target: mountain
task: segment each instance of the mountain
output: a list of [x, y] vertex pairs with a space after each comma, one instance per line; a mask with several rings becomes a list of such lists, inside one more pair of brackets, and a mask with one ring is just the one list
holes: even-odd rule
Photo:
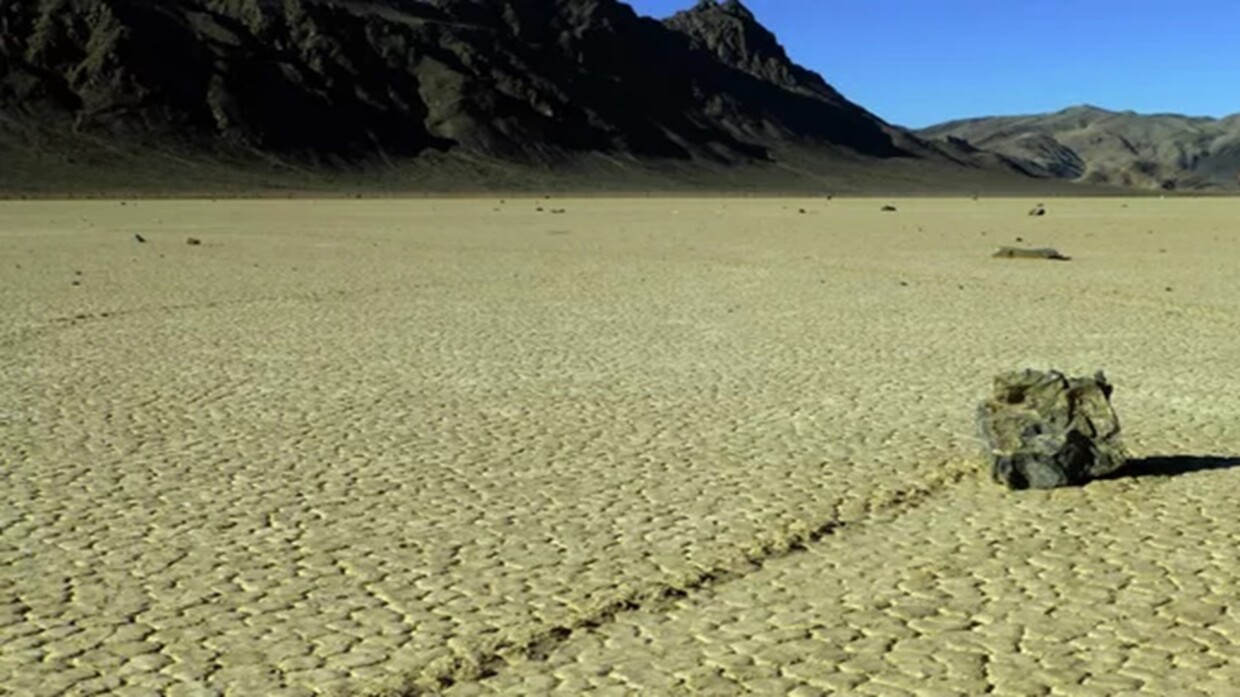
[[8, 0], [0, 5], [0, 128], [0, 190], [159, 188], [361, 185], [438, 188], [686, 186], [691, 188], [880, 186], [974, 187], [993, 168], [1012, 174], [1005, 181], [1019, 187], [1024, 164], [972, 150], [929, 143], [887, 123], [847, 100], [816, 74], [792, 63], [779, 43], [738, 0], [704, 1], [662, 22], [640, 16], [618, 0]]
[[1028, 116], [977, 118], [950, 122], [917, 131], [919, 136], [945, 144], [950, 142], [996, 153], [1024, 166], [1030, 173], [1082, 182], [1171, 190], [1237, 189], [1240, 185], [1240, 114], [1221, 119], [1164, 114], [1142, 115], [1130, 111], [1114, 112], [1090, 106], [1078, 106], [1054, 113]]

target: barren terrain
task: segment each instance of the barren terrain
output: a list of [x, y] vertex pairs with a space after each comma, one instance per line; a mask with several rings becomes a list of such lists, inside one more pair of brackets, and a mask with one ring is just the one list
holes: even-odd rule
[[[1240, 495], [1240, 201], [1221, 199], [1049, 199], [1045, 217], [1025, 216], [1031, 201], [1010, 199], [491, 199], [486, 200], [2, 202], [0, 213], [0, 693], [19, 695], [317, 695], [390, 688], [452, 694], [722, 694], [997, 695], [1233, 694], [1240, 677], [1240, 569], [1235, 502]], [[1054, 492], [1007, 492], [986, 480], [971, 417], [995, 373], [1025, 366], [1107, 374], [1135, 456], [1126, 476]], [[1058, 248], [1072, 261], [991, 258], [1003, 244]]]

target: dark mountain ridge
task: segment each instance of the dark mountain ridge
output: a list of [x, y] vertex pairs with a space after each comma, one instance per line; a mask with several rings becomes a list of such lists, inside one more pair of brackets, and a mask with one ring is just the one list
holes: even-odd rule
[[265, 163], [278, 172], [371, 172], [421, 166], [427, 180], [453, 167], [558, 167], [587, 158], [612, 163], [617, 170], [672, 167], [691, 179], [696, 174], [753, 166], [788, 178], [889, 161], [925, 168], [968, 178], [980, 167], [1022, 172], [1022, 166], [1002, 157], [931, 144], [890, 125], [844, 98], [819, 76], [793, 63], [778, 42], [738, 0], [703, 1], [663, 22], [642, 17], [618, 0], [10, 0], [0, 6], [0, 152], [13, 163], [8, 173], [22, 185], [90, 170], [119, 172], [189, 162], [220, 169]]

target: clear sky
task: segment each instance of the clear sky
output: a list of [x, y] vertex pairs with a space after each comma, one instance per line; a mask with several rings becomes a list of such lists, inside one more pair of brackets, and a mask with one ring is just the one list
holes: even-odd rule
[[[847, 97], [892, 123], [915, 127], [971, 116], [1039, 113], [1087, 103], [1109, 109], [1219, 116], [1240, 112], [1240, 0], [742, 0], [761, 22], [775, 33], [795, 61], [819, 73]], [[693, 5], [697, 0], [627, 0], [640, 14], [662, 18]]]

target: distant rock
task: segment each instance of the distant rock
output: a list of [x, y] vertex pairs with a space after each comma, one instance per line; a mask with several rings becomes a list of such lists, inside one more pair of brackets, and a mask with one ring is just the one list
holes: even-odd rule
[[1039, 203], [1028, 212], [1029, 216], [1037, 217], [1046, 216], [1046, 210], [1043, 204]]
[[134, 236], [135, 241], [139, 243], [145, 243], [146, 239], [140, 234], [135, 233]]
[[883, 205], [880, 210], [882, 212], [897, 212], [897, 207], [890, 205]]
[[1120, 469], [1128, 457], [1120, 437], [1120, 423], [1109, 401], [1113, 389], [1101, 371], [1092, 377], [1069, 378], [1057, 371], [1024, 370], [995, 377], [992, 396], [980, 404], [977, 413], [978, 427], [988, 448], [992, 478], [1012, 489], [1049, 488], [1082, 484]]
[[1024, 248], [1005, 246], [995, 252], [992, 256], [996, 258], [1017, 259], [1041, 259], [1065, 261], [1072, 259], [1053, 248]]
[[190, 246], [199, 246], [203, 243], [200, 239], [191, 237], [186, 240], [186, 244]]

